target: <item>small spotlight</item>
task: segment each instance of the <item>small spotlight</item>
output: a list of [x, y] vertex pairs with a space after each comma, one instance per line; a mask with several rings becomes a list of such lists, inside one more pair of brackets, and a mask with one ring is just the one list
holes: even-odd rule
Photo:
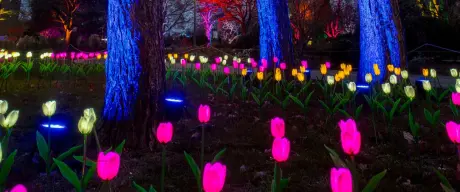
[[362, 89], [369, 89], [369, 85], [358, 85], [355, 87]]
[[42, 124], [40, 125], [44, 128], [48, 128], [50, 127], [52, 129], [63, 129], [67, 127], [65, 125], [55, 124]]
[[165, 101], [175, 103], [183, 103], [184, 101], [184, 100], [176, 98], [165, 98]]
[[177, 90], [173, 90], [165, 94], [165, 116], [166, 120], [171, 121], [177, 121], [181, 119], [184, 113], [185, 107], [185, 97], [181, 91]]

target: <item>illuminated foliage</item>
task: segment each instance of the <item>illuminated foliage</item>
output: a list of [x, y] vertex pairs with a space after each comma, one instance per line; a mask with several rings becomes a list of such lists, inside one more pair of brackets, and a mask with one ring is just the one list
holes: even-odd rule
[[[12, 11], [4, 9], [3, 7], [2, 9], [0, 5], [0, 21], [3, 20], [7, 19], [4, 17], [12, 15], [13, 13]], [[1, 4], [2, 0], [0, 0], [0, 2]]]
[[71, 35], [74, 25], [73, 23], [75, 14], [79, 7], [80, 7], [80, 3], [79, 0], [63, 0], [63, 4], [58, 7], [60, 8], [55, 8], [53, 15], [55, 21], [62, 24], [64, 30], [65, 36], [65, 40], [67, 46], [70, 42], [70, 39]]

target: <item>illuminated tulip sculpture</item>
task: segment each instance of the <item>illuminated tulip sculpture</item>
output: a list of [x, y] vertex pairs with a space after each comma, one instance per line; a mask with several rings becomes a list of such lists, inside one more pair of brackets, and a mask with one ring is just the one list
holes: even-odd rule
[[460, 124], [458, 124], [452, 121], [448, 121], [450, 122], [446, 123], [446, 131], [449, 138], [456, 146], [459, 154], [458, 155], [457, 172], [457, 180], [460, 176]]
[[[85, 171], [86, 163], [86, 159], [87, 139], [87, 135], [91, 133], [92, 130], [97, 119], [93, 108], [89, 108], [84, 110], [84, 114], [80, 119], [78, 123], [78, 130], [84, 135], [83, 150], [83, 158], [82, 171], [82, 175], [84, 175]], [[98, 146], [99, 148], [101, 147], [99, 146]]]
[[334, 85], [335, 81], [334, 76], [327, 76], [327, 81], [328, 85], [332, 85], [330, 86]]
[[452, 103], [457, 106], [460, 106], [460, 93], [452, 93], [451, 98], [452, 96]]
[[352, 175], [349, 169], [347, 168], [333, 168], [331, 169], [330, 178], [330, 184], [332, 191], [333, 192], [353, 192], [353, 184]]
[[98, 156], [96, 166], [97, 170], [98, 177], [105, 181], [109, 181], [116, 177], [118, 173], [120, 165], [120, 156], [118, 153], [114, 152], [109, 152], [105, 155], [104, 152], [100, 152]]
[[19, 111], [17, 110], [12, 110], [5, 118], [4, 116], [0, 114], [0, 125], [4, 128], [8, 130], [9, 134], [7, 135], [8, 137], [10, 133], [11, 135], [11, 129], [16, 123], [18, 119], [19, 113]]
[[278, 117], [276, 117], [271, 120], [271, 133], [274, 138], [280, 138], [284, 137], [285, 133], [285, 124], [283, 119]]
[[[47, 166], [48, 168], [51, 163], [51, 123], [51, 117], [55, 114], [56, 108], [56, 101], [52, 100], [54, 101], [49, 101], [43, 104], [42, 105], [42, 110], [44, 115], [48, 117], [47, 141], [48, 149], [49, 154], [48, 155]], [[47, 176], [49, 176], [49, 171], [47, 171]]]
[[198, 111], [198, 118], [201, 124], [201, 160], [200, 158], [201, 166], [201, 170], [203, 170], [204, 158], [204, 153], [205, 129], [205, 125], [209, 122], [211, 115], [211, 110], [209, 106], [207, 105], [200, 105]]
[[458, 77], [458, 73], [457, 69], [453, 68], [451, 70], [450, 68], [450, 73], [452, 77], [457, 78]]
[[159, 143], [163, 144], [162, 147], [163, 148], [162, 153], [162, 163], [161, 180], [161, 184], [160, 191], [163, 192], [164, 192], [164, 184], [166, 164], [166, 144], [170, 142], [172, 138], [173, 134], [173, 127], [171, 123], [169, 122], [165, 122], [167, 123], [160, 123], [156, 131], [156, 137]]
[[409, 85], [405, 87], [404, 90], [407, 97], [411, 100], [413, 100], [415, 97], [415, 89], [411, 86]]
[[350, 92], [354, 93], [356, 90], [356, 84], [353, 82], [349, 82], [347, 86]]
[[3, 115], [5, 114], [8, 108], [8, 102], [4, 100], [0, 100], [0, 114]]
[[204, 169], [203, 174], [202, 183], [204, 192], [218, 192], [222, 191], [223, 188], [225, 183], [226, 175], [226, 166], [218, 162], [214, 163], [207, 163]]
[[23, 185], [21, 184], [17, 184], [19, 185], [15, 185], [10, 191], [11, 192], [27, 192], [27, 188]]
[[350, 156], [352, 159], [360, 152], [361, 142], [361, 135], [357, 128], [355, 121], [353, 119], [349, 119], [346, 121], [340, 120], [339, 125], [341, 132], [341, 140], [342, 148], [346, 154]]
[[283, 162], [287, 161], [290, 151], [290, 141], [286, 138], [275, 138], [272, 145], [272, 155], [276, 162], [275, 162], [274, 183], [274, 187], [276, 192], [280, 192], [281, 191], [281, 187], [280, 183], [281, 179], [281, 170], [279, 164]]

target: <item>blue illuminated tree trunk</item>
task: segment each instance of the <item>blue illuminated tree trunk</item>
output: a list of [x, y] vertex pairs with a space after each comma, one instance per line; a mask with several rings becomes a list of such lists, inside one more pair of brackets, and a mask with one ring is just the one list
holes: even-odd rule
[[165, 81], [164, 45], [163, 32], [164, 15], [163, 10], [163, 0], [109, 0], [107, 36], [108, 36], [108, 58], [106, 62], [106, 87], [105, 104], [103, 116], [110, 126], [105, 126], [103, 133], [105, 137], [105, 142], [113, 144], [118, 143], [126, 138], [126, 144], [135, 147], [146, 147], [150, 140], [152, 129], [158, 122], [161, 113]]
[[292, 31], [289, 18], [288, 5], [286, 0], [257, 0], [260, 34], [259, 38], [260, 44], [260, 58], [265, 59], [269, 62], [269, 66], [279, 65], [277, 64], [273, 64], [273, 57], [278, 57], [280, 61], [284, 61], [289, 64], [293, 64], [293, 56], [292, 35]]
[[382, 75], [373, 78], [381, 82], [385, 78], [386, 70], [386, 65], [391, 63], [397, 67], [399, 67], [401, 63], [401, 44], [399, 36], [400, 31], [397, 28], [395, 24], [394, 17], [390, 0], [381, 0], [377, 1], [373, 0], [359, 0], [360, 30], [360, 64], [357, 82], [364, 82], [365, 76], [368, 73], [374, 74], [373, 65], [376, 64], [379, 66]]

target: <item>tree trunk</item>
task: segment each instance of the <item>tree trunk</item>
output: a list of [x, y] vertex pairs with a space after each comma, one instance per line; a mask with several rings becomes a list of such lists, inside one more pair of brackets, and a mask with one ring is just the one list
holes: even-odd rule
[[130, 147], [146, 147], [150, 139], [152, 127], [156, 124], [154, 121], [160, 119], [157, 112], [161, 110], [163, 93], [165, 86], [164, 78], [165, 74], [164, 55], [163, 32], [163, 0], [109, 0], [108, 19], [109, 17], [107, 30], [108, 38], [108, 52], [109, 56], [106, 62], [106, 91], [104, 112], [103, 116], [105, 121], [101, 134], [103, 143], [113, 145], [120, 143], [124, 139], [126, 139], [126, 145]]
[[259, 15], [260, 31], [260, 58], [268, 61], [269, 67], [273, 67], [280, 63], [273, 64], [273, 57], [278, 57], [280, 62], [285, 62], [289, 64], [294, 64], [293, 57], [292, 32], [290, 20], [289, 18], [288, 7], [286, 0], [258, 0], [257, 3]]
[[397, 36], [398, 44], [399, 44], [400, 66], [402, 68], [407, 68], [407, 61], [406, 50], [405, 39], [404, 37], [405, 35], [401, 19], [399, 4], [399, 0], [391, 0], [391, 5], [393, 12], [393, 22], [395, 23]]
[[67, 50], [70, 44], [70, 41], [72, 30], [70, 30], [65, 27], [65, 42], [66, 48]]

